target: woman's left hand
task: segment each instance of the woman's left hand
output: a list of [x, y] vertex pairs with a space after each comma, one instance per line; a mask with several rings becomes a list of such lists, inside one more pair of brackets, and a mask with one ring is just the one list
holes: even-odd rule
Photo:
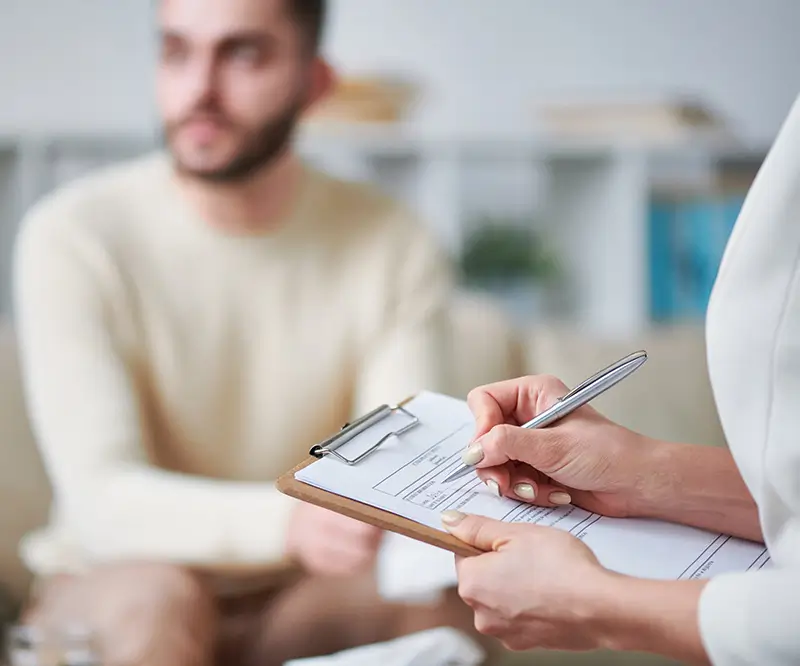
[[496, 637], [509, 649], [524, 650], [536, 647], [569, 650], [589, 650], [602, 647], [602, 624], [600, 616], [607, 604], [615, 576], [601, 565], [589, 548], [580, 540], [563, 530], [530, 524], [512, 524], [456, 512], [445, 512], [442, 517], [446, 529], [459, 539], [487, 552], [481, 555], [457, 559], [460, 597], [475, 611], [475, 626], [479, 632]]

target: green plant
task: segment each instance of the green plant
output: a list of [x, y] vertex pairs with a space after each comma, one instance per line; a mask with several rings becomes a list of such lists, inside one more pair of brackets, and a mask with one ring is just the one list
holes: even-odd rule
[[557, 258], [546, 246], [540, 234], [528, 226], [515, 221], [503, 221], [489, 220], [480, 224], [475, 233], [470, 235], [458, 260], [462, 277], [467, 284], [498, 284], [525, 281], [550, 282], [558, 276], [559, 270]]

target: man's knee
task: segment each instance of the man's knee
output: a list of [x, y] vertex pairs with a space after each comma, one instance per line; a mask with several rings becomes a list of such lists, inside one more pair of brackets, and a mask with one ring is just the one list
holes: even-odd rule
[[187, 664], [207, 665], [213, 652], [215, 613], [213, 601], [198, 579], [184, 569], [162, 564], [133, 563], [100, 566], [85, 576], [59, 578], [45, 583], [38, 599], [26, 618], [26, 623], [54, 630], [77, 625], [85, 626], [93, 632], [105, 664], [112, 666], [164, 666]]

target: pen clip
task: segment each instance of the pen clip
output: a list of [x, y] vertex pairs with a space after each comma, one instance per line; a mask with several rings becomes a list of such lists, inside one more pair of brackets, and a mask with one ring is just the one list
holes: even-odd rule
[[584, 390], [606, 376], [646, 356], [646, 352], [642, 351], [638, 351], [632, 353], [627, 356], [600, 370], [593, 375], [582, 382], [559, 399], [561, 401], [565, 400]]

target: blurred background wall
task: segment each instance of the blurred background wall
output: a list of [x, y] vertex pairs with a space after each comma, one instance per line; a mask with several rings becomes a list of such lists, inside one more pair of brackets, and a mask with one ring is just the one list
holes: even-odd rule
[[[309, 156], [348, 176], [375, 181], [415, 206], [466, 270], [465, 286], [497, 292], [520, 318], [563, 318], [602, 334], [623, 335], [658, 322], [701, 319], [722, 249], [746, 188], [798, 90], [800, 2], [785, 0], [334, 0], [325, 50], [346, 81], [357, 83], [356, 97], [398, 76], [413, 83], [415, 104], [377, 122], [316, 123], [302, 146]], [[151, 2], [139, 0], [0, 0], [0, 309], [9, 313], [8, 264], [17, 221], [31, 202], [56, 185], [99, 165], [140, 153], [155, 145], [158, 127], [153, 101], [151, 70], [155, 52]], [[597, 109], [574, 106], [599, 101], [658, 101], [662, 111], [638, 108], [638, 120], [616, 109], [616, 129], [601, 128]], [[680, 113], [687, 96], [714, 120], [700, 132]], [[521, 237], [537, 247], [538, 259], [513, 255]], [[555, 116], [542, 116], [542, 102], [562, 102]], [[475, 256], [496, 258], [478, 267]], [[569, 120], [570, 107], [584, 114]]]
[[[427, 82], [430, 96], [419, 115], [424, 123], [493, 129], [508, 122], [526, 128], [531, 120], [526, 108], [537, 94], [618, 90], [625, 92], [695, 90], [722, 109], [751, 141], [770, 141], [795, 94], [798, 81], [800, 2], [785, 0], [334, 0], [326, 49], [335, 63], [351, 71], [393, 69], [412, 71]], [[154, 45], [150, 2], [145, 0], [2, 0], [0, 28], [0, 132], [147, 131], [154, 126], [150, 69]]]

